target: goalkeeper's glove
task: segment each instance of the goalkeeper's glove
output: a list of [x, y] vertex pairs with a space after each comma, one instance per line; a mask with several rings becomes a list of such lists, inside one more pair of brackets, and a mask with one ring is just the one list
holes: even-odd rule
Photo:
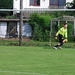
[[65, 39], [65, 42], [68, 42], [68, 39]]
[[57, 40], [57, 36], [55, 36], [56, 41]]

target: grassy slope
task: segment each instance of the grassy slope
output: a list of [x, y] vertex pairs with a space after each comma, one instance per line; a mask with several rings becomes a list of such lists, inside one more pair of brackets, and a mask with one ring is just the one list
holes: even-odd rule
[[16, 47], [12, 46], [0, 46], [0, 75], [75, 75], [75, 50], [71, 48], [65, 48], [62, 50], [53, 50], [52, 48], [46, 47], [22, 47], [14, 46]]

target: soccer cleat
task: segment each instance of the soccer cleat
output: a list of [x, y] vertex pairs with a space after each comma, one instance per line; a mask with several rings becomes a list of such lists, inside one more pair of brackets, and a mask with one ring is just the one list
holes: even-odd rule
[[58, 48], [62, 50], [62, 47], [60, 47]]
[[57, 47], [52, 47], [56, 50], [57, 50]]

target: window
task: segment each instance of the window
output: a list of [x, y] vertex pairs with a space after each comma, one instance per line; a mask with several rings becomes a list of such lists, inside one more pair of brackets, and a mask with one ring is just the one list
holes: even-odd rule
[[66, 0], [60, 0], [58, 1], [59, 5], [60, 6], [65, 6], [66, 4]]
[[30, 0], [30, 6], [40, 6], [40, 0]]
[[7, 25], [8, 23], [7, 28], [7, 34], [9, 34], [9, 37], [17, 37], [18, 33], [17, 32], [17, 23], [15, 22], [8, 22]]
[[50, 5], [54, 5], [63, 6], [66, 4], [66, 0], [50, 0]]
[[58, 0], [50, 0], [50, 5], [58, 5]]

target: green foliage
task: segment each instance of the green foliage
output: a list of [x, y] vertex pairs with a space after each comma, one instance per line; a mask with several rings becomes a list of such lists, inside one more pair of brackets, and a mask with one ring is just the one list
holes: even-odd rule
[[13, 0], [1, 0], [0, 3], [0, 9], [9, 9], [13, 7]]
[[[66, 3], [68, 9], [75, 9], [75, 0], [74, 0], [71, 2]], [[75, 11], [72, 12], [75, 13]]]
[[74, 25], [70, 24], [68, 26], [68, 37], [69, 41], [74, 41], [73, 32], [74, 34]]
[[54, 17], [51, 17], [51, 16], [47, 14], [48, 15], [43, 14], [39, 14], [35, 13], [31, 15], [30, 18], [31, 19], [29, 23], [30, 23], [31, 26], [32, 24], [33, 32], [33, 38], [34, 40], [43, 41], [49, 41], [49, 37], [50, 27], [50, 20]]
[[[1, 0], [0, 3], [0, 9], [9, 9], [13, 8], [13, 0]], [[10, 12], [0, 11], [0, 16], [5, 16], [10, 14]]]
[[5, 16], [7, 17], [5, 18], [12, 19], [16, 17], [13, 15], [9, 16]]
[[75, 9], [75, 0], [72, 0], [74, 1], [69, 4], [72, 6], [71, 9]]

